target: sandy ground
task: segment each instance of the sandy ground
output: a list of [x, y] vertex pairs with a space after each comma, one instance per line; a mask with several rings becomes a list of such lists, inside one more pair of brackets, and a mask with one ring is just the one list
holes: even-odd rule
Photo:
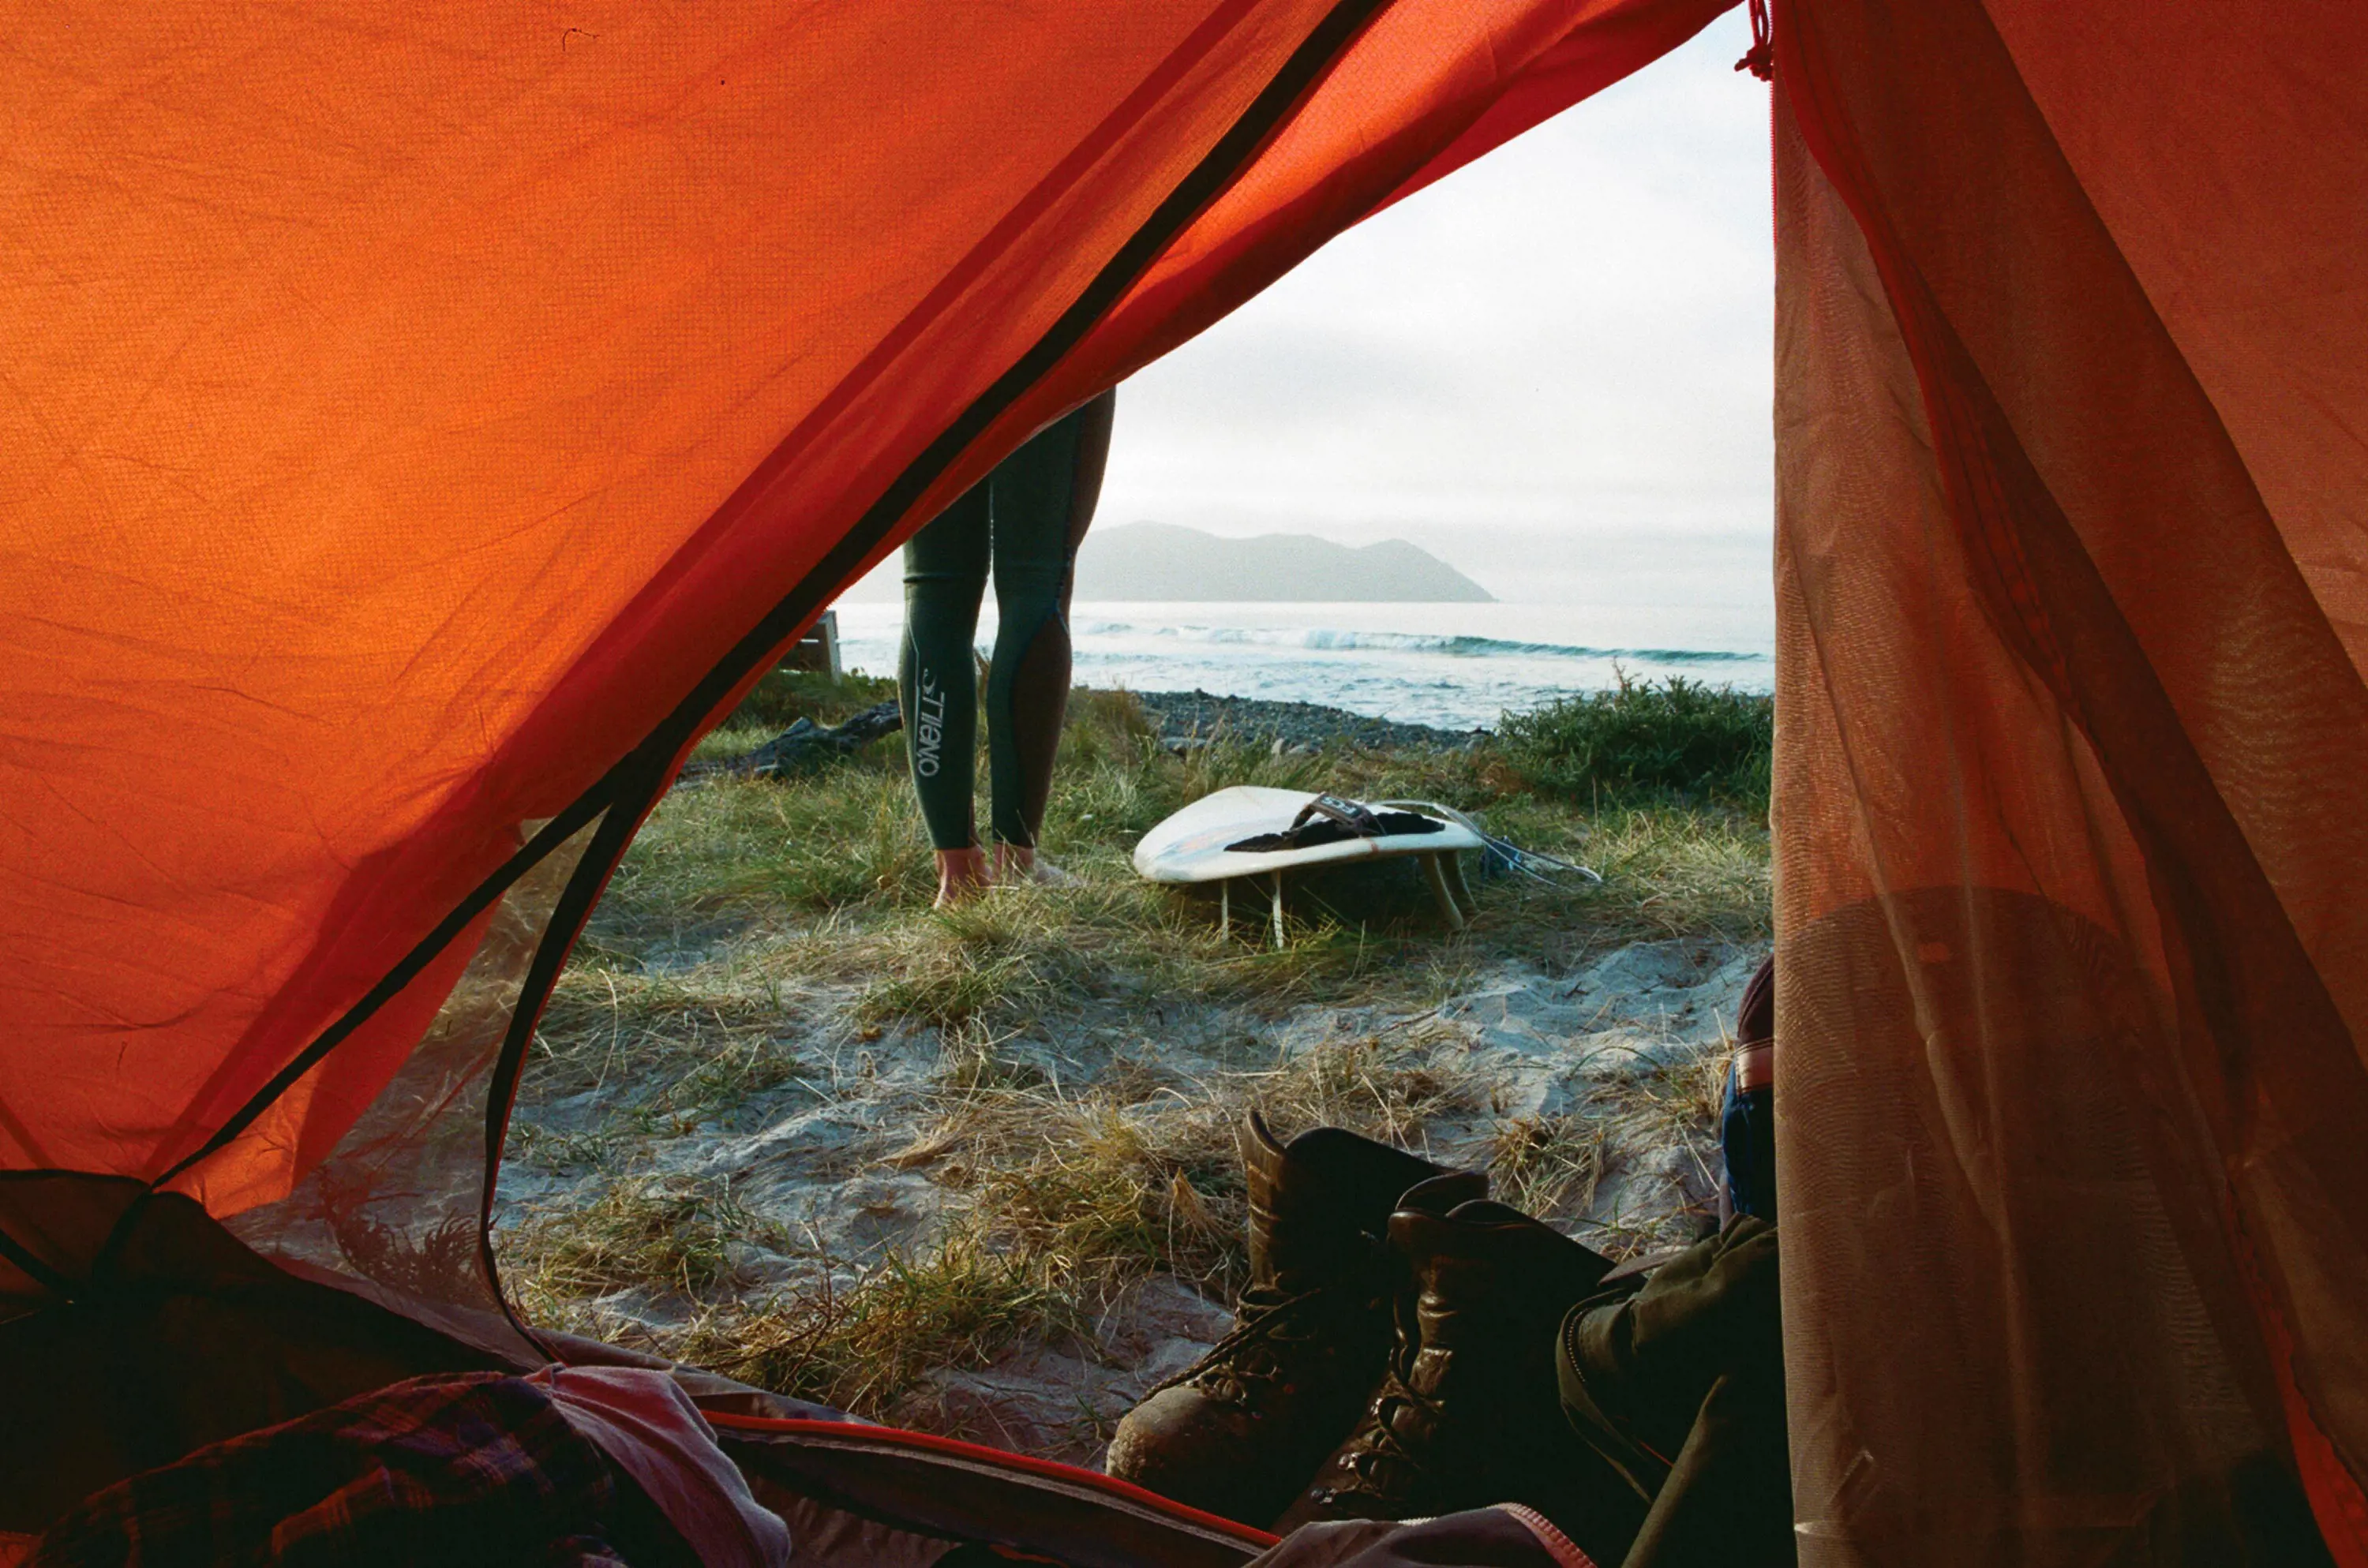
[[[1662, 939], [1600, 949], [1555, 973], [1508, 962], [1440, 1004], [1416, 1008], [1310, 1006], [1255, 1012], [1179, 997], [1156, 998], [1156, 1040], [1133, 1022], [1088, 1010], [996, 1042], [996, 1053], [1061, 1093], [1155, 1067], [1171, 1104], [1190, 1097], [1194, 1085], [1384, 1038], [1478, 1091], [1413, 1134], [1419, 1151], [1448, 1165], [1480, 1165], [1524, 1131], [1582, 1135], [1597, 1149], [1589, 1172], [1545, 1218], [1580, 1240], [1615, 1256], [1693, 1238], [1713, 1203], [1718, 1160], [1711, 1091], [1740, 994], [1765, 945]], [[785, 997], [771, 1051], [782, 1069], [729, 1108], [691, 1119], [653, 1111], [657, 1086], [628, 1074], [542, 1099], [529, 1073], [502, 1185], [500, 1222], [511, 1226], [552, 1205], [581, 1203], [623, 1176], [688, 1181], [727, 1191], [770, 1243], [732, 1242], [723, 1288], [749, 1301], [797, 1291], [847, 1289], [901, 1253], [923, 1247], [968, 1198], [922, 1136], [942, 1116], [949, 1043], [933, 1029], [862, 1028], [850, 1016], [855, 988], [814, 987]], [[938, 1371], [888, 1415], [1051, 1457], [1094, 1463], [1114, 1421], [1153, 1383], [1189, 1364], [1230, 1326], [1229, 1308], [1178, 1278], [1156, 1274], [1125, 1288], [1085, 1337], [1069, 1343], [1014, 1345], [984, 1368]], [[592, 1303], [605, 1328], [623, 1338], [665, 1338], [698, 1309], [684, 1297], [641, 1286]]]

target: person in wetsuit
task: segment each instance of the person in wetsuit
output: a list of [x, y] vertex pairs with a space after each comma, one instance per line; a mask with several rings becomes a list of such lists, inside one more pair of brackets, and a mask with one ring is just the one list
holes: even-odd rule
[[977, 618], [991, 563], [1000, 615], [986, 690], [991, 832], [996, 842], [995, 874], [999, 879], [1049, 881], [1059, 874], [1037, 861], [1036, 850], [1072, 675], [1067, 617], [1075, 559], [1098, 500], [1110, 437], [1115, 392], [1105, 392], [1038, 433], [911, 539], [905, 551], [906, 617], [898, 675], [912, 778], [938, 862], [940, 908], [985, 887], [990, 875], [973, 823], [973, 764], [978, 705], [973, 649]]

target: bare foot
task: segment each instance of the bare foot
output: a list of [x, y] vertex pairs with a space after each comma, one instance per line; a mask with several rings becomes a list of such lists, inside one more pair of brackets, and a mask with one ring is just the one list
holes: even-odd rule
[[997, 843], [996, 854], [996, 881], [1003, 883], [1022, 882], [1051, 886], [1071, 885], [1076, 878], [1048, 862], [1040, 860], [1033, 847]]
[[989, 885], [986, 858], [981, 848], [974, 846], [962, 849], [936, 851], [939, 886], [934, 908], [945, 909], [968, 901], [985, 892]]

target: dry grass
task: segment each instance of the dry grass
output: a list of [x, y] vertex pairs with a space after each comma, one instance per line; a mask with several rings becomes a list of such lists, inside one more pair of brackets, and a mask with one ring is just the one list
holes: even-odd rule
[[665, 1349], [678, 1358], [767, 1389], [884, 1420], [934, 1369], [985, 1367], [1005, 1346], [1020, 1339], [1075, 1339], [1087, 1329], [1072, 1295], [1031, 1258], [990, 1250], [959, 1231], [923, 1256], [890, 1255], [846, 1288], [826, 1274], [808, 1291], [778, 1295], [752, 1307], [737, 1304], [711, 1308]]
[[1410, 1029], [1389, 1039], [1369, 1037], [1333, 1041], [1277, 1062], [1182, 1080], [1147, 1061], [1122, 1062], [1082, 1091], [1064, 1093], [1054, 1086], [984, 1085], [972, 1057], [942, 1117], [893, 1159], [907, 1167], [931, 1165], [942, 1184], [973, 1197], [975, 1212], [994, 1244], [1046, 1262], [1080, 1298], [1104, 1305], [1121, 1288], [1156, 1268], [1190, 1279], [1224, 1299], [1240, 1284], [1245, 1192], [1236, 1140], [1247, 1112], [1256, 1108], [1283, 1138], [1315, 1125], [1341, 1126], [1403, 1146], [1422, 1148], [1435, 1119], [1475, 1110], [1486, 1101], [1486, 1085], [1441, 1059], [1441, 1036]]
[[[1600, 812], [1520, 792], [1486, 753], [1340, 752], [1308, 757], [1225, 742], [1171, 755], [1125, 693], [1076, 695], [1045, 839], [1079, 886], [999, 892], [953, 914], [932, 913], [929, 858], [895, 743], [794, 785], [725, 778], [676, 791], [643, 827], [546, 1013], [525, 1091], [517, 1155], [579, 1184], [499, 1234], [507, 1271], [529, 1313], [561, 1326], [625, 1337], [756, 1383], [878, 1417], [894, 1415], [935, 1369], [982, 1367], [1017, 1342], [1083, 1343], [1103, 1308], [1146, 1274], [1175, 1274], [1225, 1300], [1243, 1280], [1244, 1189], [1235, 1139], [1247, 1110], [1259, 1108], [1281, 1136], [1327, 1123], [1428, 1153], [1438, 1130], [1487, 1119], [1493, 1086], [1469, 1066], [1463, 1035], [1424, 1012], [1511, 959], [1553, 971], [1635, 937], [1755, 937], [1768, 928], [1767, 835], [1760, 822], [1724, 807], [1664, 806]], [[1604, 884], [1476, 879], [1481, 912], [1464, 934], [1439, 932], [1421, 882], [1406, 867], [1295, 893], [1281, 950], [1249, 919], [1221, 937], [1212, 903], [1140, 881], [1126, 859], [1138, 835], [1190, 799], [1236, 782], [1452, 801], [1524, 846], [1595, 864]], [[924, 1175], [948, 1208], [922, 1238], [849, 1256], [827, 1256], [717, 1187], [661, 1177], [649, 1166], [651, 1141], [847, 1092], [845, 1057], [915, 1037], [938, 1040], [938, 1071], [894, 1101], [900, 1131], [845, 1155], [854, 1167]], [[1630, 1074], [1583, 1111], [1501, 1122], [1485, 1150], [1500, 1195], [1531, 1212], [1583, 1211], [1613, 1168], [1610, 1132], [1701, 1145], [1714, 1111], [1715, 1083], [1690, 1065]], [[1194, 1040], [1191, 1077], [1159, 1060], [1179, 1017], [1275, 1018], [1307, 1004], [1351, 1006], [1403, 1023], [1284, 1054], [1250, 1038]], [[1029, 1041], [1053, 1028], [1110, 1042], [1091, 1074], [1070, 1083]], [[829, 723], [879, 690], [849, 682], [800, 710]], [[532, 1107], [568, 1098], [600, 1108], [563, 1131], [537, 1124]], [[701, 748], [727, 756], [773, 733], [770, 722]], [[672, 1303], [628, 1321], [616, 1304], [631, 1298]], [[813, 695], [787, 686], [770, 695], [784, 713]], [[1612, 1250], [1660, 1238], [1644, 1224]]]
[[1073, 1092], [999, 1056], [991, 1040], [955, 1040], [914, 1137], [879, 1158], [883, 1168], [926, 1171], [959, 1205], [930, 1244], [860, 1260], [818, 1258], [807, 1289], [746, 1300], [728, 1265], [734, 1242], [794, 1250], [795, 1242], [715, 1187], [629, 1176], [587, 1205], [547, 1208], [504, 1241], [510, 1274], [530, 1314], [586, 1333], [617, 1335], [622, 1325], [598, 1299], [632, 1288], [683, 1298], [693, 1308], [684, 1327], [640, 1335], [655, 1349], [779, 1391], [882, 1418], [932, 1369], [982, 1367], [1017, 1339], [1076, 1340], [1127, 1286], [1156, 1271], [1189, 1279], [1212, 1298], [1228, 1301], [1245, 1280], [1246, 1195], [1236, 1141], [1247, 1110], [1258, 1108], [1282, 1136], [1324, 1123], [1422, 1149], [1434, 1119], [1473, 1112], [1486, 1102], [1487, 1085], [1442, 1061], [1445, 1034], [1417, 1030], [1335, 1041], [1286, 1060], [1185, 1081], [1151, 1061], [1123, 1061]]
[[627, 1289], [655, 1289], [696, 1298], [709, 1291], [727, 1273], [731, 1243], [770, 1235], [772, 1230], [723, 1187], [640, 1178], [620, 1182], [587, 1205], [543, 1213], [527, 1227], [513, 1256], [532, 1259], [532, 1267], [510, 1276], [523, 1304], [538, 1313]]
[[731, 963], [711, 965], [679, 975], [649, 975], [598, 961], [574, 964], [564, 973], [538, 1030], [534, 1078], [539, 1096], [613, 1093], [640, 1129], [684, 1132], [734, 1111], [751, 1098], [798, 1078], [804, 1066], [785, 1038], [798, 1029], [805, 1008], [798, 994], [780, 981]]
[[1489, 1148], [1492, 1190], [1501, 1201], [1531, 1215], [1589, 1209], [1606, 1168], [1607, 1130], [1598, 1118], [1560, 1113], [1510, 1119], [1501, 1125]]
[[[727, 955], [757, 981], [866, 983], [862, 1015], [871, 1024], [1019, 1026], [1087, 997], [1175, 994], [1292, 1003], [1388, 994], [1417, 1000], [1446, 994], [1473, 971], [1509, 953], [1539, 954], [1573, 942], [1682, 935], [1764, 936], [1770, 905], [1765, 824], [1726, 807], [1658, 806], [1598, 813], [1506, 787], [1509, 774], [1485, 753], [1344, 751], [1285, 756], [1224, 740], [1175, 756], [1160, 747], [1138, 704], [1124, 692], [1076, 693], [1045, 833], [1052, 854], [1084, 878], [1081, 886], [991, 897], [960, 913], [933, 914], [930, 858], [894, 742], [796, 785], [723, 778], [676, 791], [647, 823], [599, 909], [577, 964], [619, 974], [645, 969], [653, 954]], [[1464, 937], [1442, 941], [1418, 874], [1409, 864], [1361, 867], [1299, 881], [1289, 893], [1285, 949], [1272, 951], [1257, 912], [1239, 911], [1230, 943], [1216, 935], [1214, 897], [1153, 886], [1134, 878], [1127, 857], [1140, 834], [1191, 799], [1242, 782], [1438, 799], [1484, 810], [1494, 829], [1533, 849], [1588, 861], [1605, 882], [1480, 880], [1481, 913]]]
[[[1335, 1040], [1284, 1060], [1186, 1080], [1147, 1061], [1121, 1061], [1084, 1087], [1067, 1090], [980, 1039], [955, 1041], [911, 1138], [877, 1158], [882, 1168], [926, 1172], [958, 1205], [928, 1244], [861, 1259], [817, 1258], [803, 1288], [749, 1298], [730, 1267], [734, 1243], [796, 1251], [795, 1242], [718, 1187], [629, 1177], [589, 1204], [544, 1212], [507, 1241], [512, 1278], [530, 1314], [586, 1333], [632, 1335], [599, 1299], [633, 1289], [681, 1298], [690, 1309], [682, 1325], [640, 1334], [648, 1347], [780, 1392], [882, 1419], [915, 1416], [901, 1406], [933, 1370], [983, 1368], [1018, 1341], [1086, 1345], [1096, 1319], [1130, 1284], [1156, 1272], [1182, 1278], [1214, 1300], [1230, 1300], [1245, 1281], [1246, 1193], [1236, 1142], [1247, 1111], [1257, 1108], [1284, 1139], [1313, 1125], [1336, 1125], [1429, 1153], [1434, 1124], [1468, 1118], [1486, 1105], [1491, 1085], [1458, 1063], [1449, 1036], [1416, 1030]], [[1613, 1118], [1650, 1117], [1674, 1141], [1699, 1144], [1708, 1124], [1702, 1072], [1677, 1068], [1645, 1076], [1596, 1110], [1505, 1121], [1483, 1152], [1499, 1197], [1530, 1213], [1585, 1211], [1606, 1171], [1607, 1124]], [[1668, 1241], [1662, 1226], [1623, 1226], [1617, 1217], [1598, 1244], [1618, 1256]]]

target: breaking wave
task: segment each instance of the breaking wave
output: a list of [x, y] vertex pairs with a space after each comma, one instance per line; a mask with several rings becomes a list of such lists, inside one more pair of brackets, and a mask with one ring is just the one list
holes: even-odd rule
[[1285, 647], [1321, 651], [1382, 651], [1424, 653], [1461, 658], [1516, 657], [1601, 660], [1629, 659], [1657, 665], [1710, 665], [1766, 663], [1765, 653], [1709, 650], [1631, 647], [1600, 647], [1507, 640], [1468, 635], [1416, 633], [1309, 628], [1247, 628], [1185, 625], [1139, 626], [1123, 621], [1082, 621], [1075, 630], [1080, 636], [1144, 637], [1193, 643]]

